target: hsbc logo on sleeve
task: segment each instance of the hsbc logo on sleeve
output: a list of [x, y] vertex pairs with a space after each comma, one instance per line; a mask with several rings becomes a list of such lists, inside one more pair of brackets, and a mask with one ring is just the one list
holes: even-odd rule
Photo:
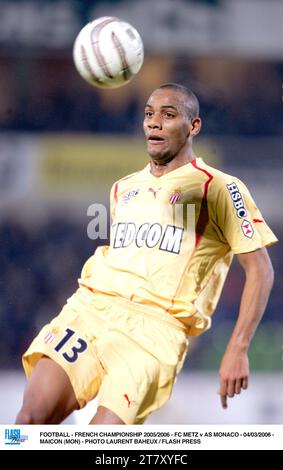
[[247, 220], [243, 220], [242, 224], [241, 225], [242, 230], [245, 236], [249, 238], [252, 238], [254, 233], [254, 230], [251, 223]]
[[164, 229], [160, 223], [144, 223], [137, 227], [135, 223], [130, 222], [128, 223], [117, 223], [112, 225], [113, 245], [112, 245], [114, 249], [127, 247], [134, 243], [137, 248], [147, 247], [148, 248], [153, 248], [158, 245], [158, 249], [176, 254], [180, 252], [184, 228], [168, 224]]
[[239, 218], [246, 217], [247, 215], [247, 211], [244, 205], [244, 202], [241, 194], [235, 182], [226, 185], [229, 191], [236, 213]]

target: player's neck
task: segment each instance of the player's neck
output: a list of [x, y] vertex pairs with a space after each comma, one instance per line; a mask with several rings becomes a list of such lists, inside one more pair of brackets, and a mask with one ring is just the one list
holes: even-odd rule
[[151, 159], [150, 164], [150, 171], [155, 177], [159, 177], [189, 163], [195, 159], [196, 159], [196, 156], [192, 150], [189, 154], [185, 155], [179, 155], [167, 162], [160, 162], [156, 161], [153, 159]]

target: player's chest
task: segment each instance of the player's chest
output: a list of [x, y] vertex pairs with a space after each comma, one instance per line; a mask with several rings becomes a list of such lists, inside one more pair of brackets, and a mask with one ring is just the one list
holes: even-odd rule
[[156, 179], [147, 183], [137, 183], [130, 186], [126, 186], [120, 190], [117, 199], [117, 205], [121, 208], [128, 209], [131, 207], [139, 208], [145, 205], [149, 207], [155, 205], [173, 205], [178, 203], [181, 204], [195, 202], [202, 196], [203, 190], [203, 186], [193, 181], [187, 181], [183, 183], [182, 182], [173, 180], [165, 183]]
[[[138, 221], [142, 222], [149, 221], [164, 223], [171, 223], [175, 220], [177, 215], [182, 218], [187, 217], [188, 205], [192, 209], [201, 203], [203, 192], [203, 188], [194, 182], [187, 181], [183, 184], [179, 181], [170, 181], [165, 184], [161, 181], [154, 181], [144, 184], [138, 184], [126, 187], [118, 194], [116, 209], [116, 219], [127, 221]], [[184, 209], [186, 213], [184, 216]]]

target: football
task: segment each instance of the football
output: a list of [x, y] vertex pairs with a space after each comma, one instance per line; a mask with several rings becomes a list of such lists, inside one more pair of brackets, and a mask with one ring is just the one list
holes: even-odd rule
[[89, 23], [82, 28], [75, 40], [73, 50], [73, 57], [76, 69], [83, 78], [92, 85], [104, 88], [115, 88], [123, 86], [131, 80], [138, 72], [143, 64], [144, 54], [143, 42], [139, 33], [132, 25], [118, 18], [112, 17], [101, 17]]

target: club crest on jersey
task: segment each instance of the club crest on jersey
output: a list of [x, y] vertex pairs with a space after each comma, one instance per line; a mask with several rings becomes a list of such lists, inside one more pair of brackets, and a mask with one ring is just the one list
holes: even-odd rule
[[123, 204], [127, 204], [131, 198], [132, 198], [138, 195], [140, 190], [141, 189], [136, 189], [129, 191], [125, 194], [123, 196], [122, 202]]
[[244, 202], [241, 194], [235, 182], [226, 185], [233, 203], [236, 213], [239, 218], [246, 217], [247, 215], [247, 211], [244, 205]]
[[181, 196], [181, 191], [178, 189], [175, 190], [171, 193], [169, 197], [169, 201], [171, 204], [175, 204], [180, 200]]
[[242, 230], [245, 236], [249, 238], [252, 238], [254, 233], [254, 230], [251, 223], [248, 220], [244, 219], [241, 225]]

